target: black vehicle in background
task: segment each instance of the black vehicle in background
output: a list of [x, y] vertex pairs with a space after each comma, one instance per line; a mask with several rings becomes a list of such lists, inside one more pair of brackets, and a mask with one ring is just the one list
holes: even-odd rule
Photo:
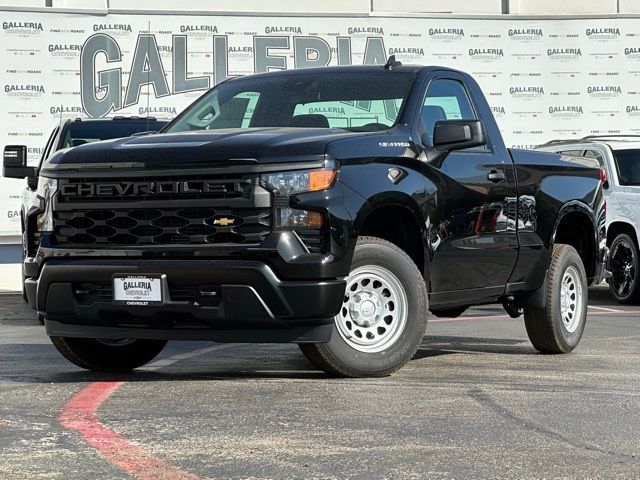
[[[75, 365], [94, 370], [128, 370], [150, 361], [170, 339], [245, 342], [296, 342], [310, 361], [330, 374], [345, 376], [387, 376], [411, 359], [422, 342], [429, 314], [454, 317], [473, 304], [502, 303], [511, 316], [523, 315], [531, 343], [541, 352], [566, 353], [578, 346], [586, 322], [588, 285], [602, 281], [607, 253], [603, 185], [599, 164], [589, 159], [568, 162], [562, 155], [507, 149], [478, 83], [465, 73], [441, 67], [404, 66], [392, 59], [385, 66], [349, 66], [281, 71], [227, 80], [208, 91], [157, 135], [84, 145], [52, 155], [41, 168], [42, 203], [28, 214], [40, 241], [28, 247], [34, 261], [25, 263], [28, 303], [44, 316], [47, 333], [60, 352]], [[5, 149], [4, 176], [25, 178], [30, 172], [21, 167], [20, 151]]]
[[[41, 168], [43, 161], [56, 152], [60, 150], [100, 141], [125, 137], [146, 132], [153, 133], [157, 132], [170, 122], [169, 120], [157, 119], [153, 117], [118, 116], [109, 118], [89, 119], [76, 118], [64, 121], [54, 128], [48, 139], [37, 169]], [[29, 246], [39, 241], [39, 233], [35, 230], [29, 230], [25, 224], [26, 213], [34, 202], [38, 186], [38, 173], [27, 178], [27, 186], [23, 194], [23, 200], [21, 209], [23, 249], [22, 248], [23, 262], [28, 256]], [[26, 296], [24, 288], [24, 264], [23, 266], [23, 297], [26, 302]]]

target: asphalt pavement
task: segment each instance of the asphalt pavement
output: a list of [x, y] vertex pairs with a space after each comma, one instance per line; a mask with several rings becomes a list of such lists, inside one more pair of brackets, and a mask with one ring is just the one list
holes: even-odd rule
[[560, 356], [540, 355], [530, 345], [521, 319], [511, 319], [495, 306], [472, 309], [459, 319], [432, 319], [422, 346], [412, 361], [393, 376], [381, 379], [334, 379], [311, 367], [294, 345], [230, 345], [172, 341], [153, 364], [130, 375], [117, 376], [85, 372], [64, 360], [54, 349], [34, 315], [17, 295], [0, 294], [0, 479], [136, 479], [333, 479], [588, 478], [640, 478], [640, 306], [615, 305], [602, 287], [590, 290], [589, 316], [584, 338], [575, 353]]

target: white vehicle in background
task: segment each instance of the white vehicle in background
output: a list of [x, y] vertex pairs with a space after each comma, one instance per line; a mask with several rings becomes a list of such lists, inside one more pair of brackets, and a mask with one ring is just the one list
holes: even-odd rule
[[538, 150], [550, 151], [573, 156], [595, 158], [607, 174], [609, 187], [604, 191], [607, 202], [607, 244], [610, 248], [609, 257], [609, 269], [612, 275], [608, 280], [611, 293], [618, 302], [640, 304], [640, 250], [639, 246], [640, 232], [640, 136], [628, 135], [614, 135], [612, 136], [590, 136], [574, 140], [555, 140], [539, 146]]

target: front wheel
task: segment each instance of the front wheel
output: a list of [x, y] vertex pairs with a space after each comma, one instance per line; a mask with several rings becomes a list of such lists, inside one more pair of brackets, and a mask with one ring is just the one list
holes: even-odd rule
[[581, 258], [578, 253], [572, 246], [561, 244], [554, 246], [545, 285], [542, 286], [546, 305], [542, 307], [528, 306], [524, 308], [524, 319], [526, 328], [530, 341], [537, 350], [543, 353], [567, 353], [572, 351], [578, 344], [582, 336], [586, 322], [588, 293], [586, 273]]
[[149, 362], [159, 354], [168, 341], [163, 340], [136, 340], [132, 339], [108, 340], [62, 337], [51, 337], [51, 341], [56, 348], [67, 360], [84, 369], [96, 371], [108, 371], [119, 372], [128, 371], [141, 366]]
[[335, 318], [334, 331], [331, 339], [328, 343], [300, 344], [301, 350], [311, 362], [329, 374], [346, 377], [379, 377], [389, 375], [411, 359], [420, 345], [426, 329], [428, 310], [426, 285], [420, 272], [410, 257], [393, 243], [374, 237], [360, 237], [357, 243], [343, 303], [341, 310]]
[[611, 244], [609, 265], [612, 275], [609, 281], [610, 292], [615, 299], [621, 303], [637, 303], [640, 299], [640, 282], [639, 253], [635, 242], [628, 234], [619, 234]]

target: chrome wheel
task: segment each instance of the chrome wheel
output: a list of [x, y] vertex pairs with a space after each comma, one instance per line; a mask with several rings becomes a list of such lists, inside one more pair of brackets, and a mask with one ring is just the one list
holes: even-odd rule
[[615, 244], [611, 253], [610, 262], [610, 267], [612, 272], [612, 276], [610, 280], [611, 287], [620, 298], [626, 297], [631, 293], [635, 286], [635, 282], [637, 263], [635, 256], [635, 249], [624, 239], [622, 239]]
[[575, 267], [569, 266], [564, 273], [561, 284], [560, 301], [561, 314], [564, 328], [570, 333], [574, 332], [580, 324], [582, 318], [583, 302], [583, 286], [580, 281], [580, 277]]
[[385, 268], [375, 265], [366, 265], [355, 269], [348, 277], [346, 291], [342, 307], [340, 312], [335, 319], [338, 332], [349, 346], [359, 351], [367, 353], [375, 353], [383, 351], [395, 343], [401, 335], [407, 322], [407, 296], [401, 283], [393, 273]]

